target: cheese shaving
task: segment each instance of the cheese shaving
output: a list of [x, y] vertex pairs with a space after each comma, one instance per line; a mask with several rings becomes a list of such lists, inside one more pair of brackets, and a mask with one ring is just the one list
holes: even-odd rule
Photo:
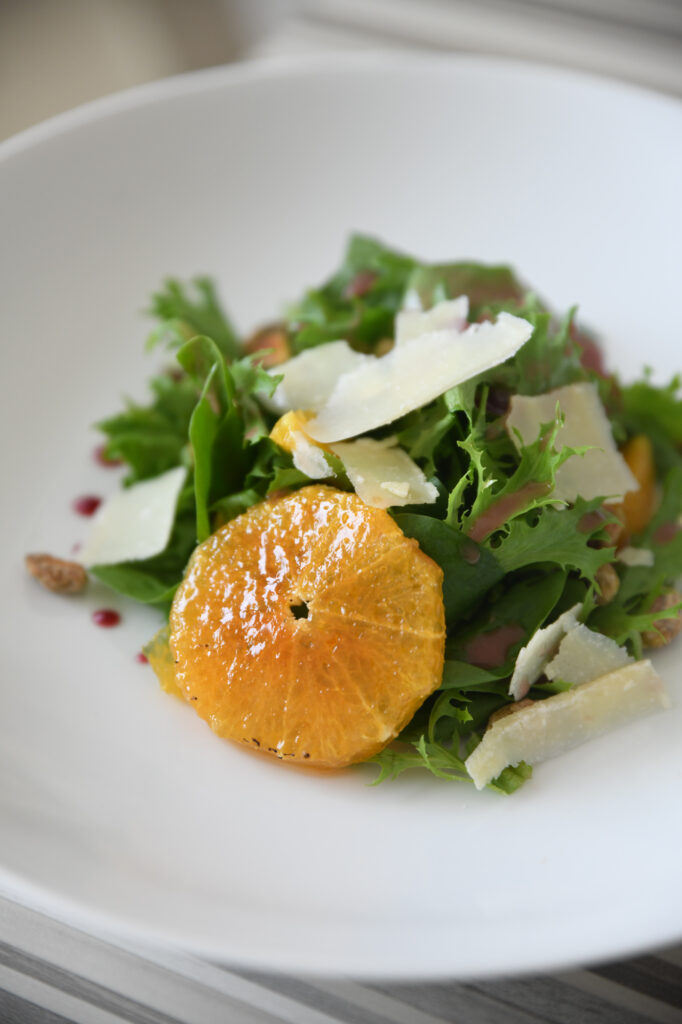
[[467, 296], [462, 296], [456, 299], [440, 302], [429, 310], [424, 312], [419, 309], [404, 309], [397, 314], [395, 324], [395, 345], [399, 346], [436, 331], [447, 329], [453, 329], [460, 333], [466, 328], [469, 308], [469, 302]]
[[545, 674], [549, 680], [559, 679], [567, 683], [578, 685], [592, 680], [620, 668], [633, 660], [626, 650], [604, 634], [598, 633], [579, 623], [568, 632], [559, 646], [558, 652], [545, 668]]
[[268, 403], [276, 410], [282, 412], [299, 409], [315, 411], [322, 407], [333, 390], [339, 377], [347, 372], [376, 361], [375, 357], [354, 351], [345, 340], [337, 340], [305, 351], [269, 371], [271, 374], [284, 376]]
[[530, 337], [533, 328], [527, 321], [502, 311], [495, 323], [485, 322], [471, 325], [461, 332], [453, 327], [431, 331], [396, 346], [386, 355], [357, 366], [339, 377], [327, 400], [307, 426], [310, 437], [323, 442], [335, 442], [360, 435], [387, 424], [431, 401], [449, 389], [509, 359]]
[[650, 567], [654, 565], [654, 553], [651, 549], [643, 548], [637, 548], [633, 546], [626, 546], [619, 550], [616, 557], [622, 563], [629, 567], [638, 567], [636, 566]]
[[576, 604], [547, 626], [539, 629], [532, 635], [527, 645], [519, 651], [509, 689], [509, 694], [517, 701], [525, 697], [531, 687], [542, 675], [549, 660], [555, 655], [564, 636], [579, 623], [577, 617], [582, 608], [582, 604]]
[[438, 496], [437, 488], [427, 480], [423, 472], [404, 450], [398, 446], [395, 437], [379, 441], [369, 438], [361, 438], [351, 442], [343, 442], [331, 445], [331, 449], [342, 461], [347, 475], [357, 494], [365, 503], [374, 507], [384, 508], [414, 504], [429, 504], [435, 502]]
[[481, 789], [498, 776], [508, 765], [517, 765], [522, 761], [532, 764], [551, 758], [642, 716], [671, 707], [663, 681], [647, 659], [623, 667], [572, 689], [532, 703], [497, 721], [489, 727], [480, 743], [466, 761], [465, 766], [477, 789]]
[[564, 447], [591, 447], [584, 455], [570, 457], [558, 470], [556, 476], [555, 495], [561, 500], [572, 502], [579, 496], [587, 500], [597, 497], [607, 497], [620, 500], [626, 492], [638, 489], [638, 483], [623, 457], [618, 451], [612, 436], [611, 425], [601, 404], [595, 383], [575, 383], [538, 396], [513, 395], [506, 426], [513, 443], [518, 449], [537, 440], [541, 426], [555, 420], [557, 403], [565, 419], [556, 436], [556, 448], [558, 452]]
[[177, 467], [151, 479], [143, 481], [116, 493], [100, 506], [93, 519], [90, 533], [79, 555], [80, 562], [87, 567], [148, 559], [160, 553], [165, 549], [170, 537], [178, 498], [186, 477], [186, 468]]

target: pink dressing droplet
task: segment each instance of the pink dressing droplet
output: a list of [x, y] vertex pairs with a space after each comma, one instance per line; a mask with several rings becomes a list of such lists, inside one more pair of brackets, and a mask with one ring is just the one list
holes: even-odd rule
[[82, 516], [88, 517], [93, 515], [99, 507], [102, 501], [100, 497], [92, 495], [86, 495], [76, 498], [72, 504], [73, 511]]
[[95, 624], [104, 628], [110, 628], [119, 624], [121, 620], [120, 614], [116, 611], [112, 609], [99, 609], [92, 613], [92, 619]]

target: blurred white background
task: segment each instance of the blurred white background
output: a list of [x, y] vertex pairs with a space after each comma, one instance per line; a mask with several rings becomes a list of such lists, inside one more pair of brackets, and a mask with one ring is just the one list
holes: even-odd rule
[[129, 86], [189, 70], [256, 56], [303, 53], [323, 49], [415, 46], [438, 50], [500, 54], [589, 70], [682, 96], [682, 0], [0, 0], [0, 138], [83, 102]]

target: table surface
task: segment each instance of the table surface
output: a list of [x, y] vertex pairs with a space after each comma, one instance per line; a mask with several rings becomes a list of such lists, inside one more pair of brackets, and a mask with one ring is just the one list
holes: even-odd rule
[[[467, 983], [403, 984], [271, 975], [208, 962], [180, 950], [154, 947], [85, 932], [44, 912], [38, 905], [26, 906], [8, 888], [0, 896], [0, 1024], [112, 1024], [123, 1021], [139, 1024], [276, 1024], [532, 1024], [633, 1024], [682, 1022], [682, 946], [619, 962], [542, 976]], [[407, 46], [417, 39], [421, 45], [512, 54], [533, 58], [538, 47], [547, 49], [548, 31], [562, 29], [551, 51], [556, 62], [623, 77], [682, 96], [682, 5], [666, 0], [649, 0], [647, 21], [635, 0], [595, 0], [592, 9], [578, 0], [549, 0], [507, 4], [503, 13], [497, 0], [475, 5], [469, 0], [425, 0], [419, 7], [419, 26], [415, 28], [416, 4], [405, 0], [369, 0], [362, 4], [347, 0], [298, 1], [295, 12], [250, 48], [254, 56], [373, 46]], [[514, 32], [506, 21], [512, 6], [518, 18]]]
[[33, 909], [0, 897], [0, 1024], [111, 1024], [122, 1021], [138, 1024], [414, 1024], [647, 1024], [678, 1024], [682, 1019], [682, 947], [613, 964], [528, 978], [500, 978], [493, 981], [399, 984], [258, 973], [204, 960], [179, 950], [156, 948], [84, 932]]

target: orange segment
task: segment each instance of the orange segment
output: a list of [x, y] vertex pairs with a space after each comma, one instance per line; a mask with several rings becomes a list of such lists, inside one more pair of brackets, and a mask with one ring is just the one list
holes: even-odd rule
[[393, 739], [442, 680], [445, 633], [441, 570], [398, 527], [385, 511], [367, 506], [355, 495], [317, 485], [259, 505], [222, 527], [196, 549], [170, 612], [170, 640], [179, 691], [218, 734], [280, 757], [323, 767], [338, 767], [367, 759]]
[[637, 435], [628, 440], [622, 450], [623, 456], [639, 485], [639, 490], [627, 492], [622, 501], [626, 534], [637, 534], [644, 530], [655, 513], [656, 505], [656, 474], [652, 443], [646, 435]]

